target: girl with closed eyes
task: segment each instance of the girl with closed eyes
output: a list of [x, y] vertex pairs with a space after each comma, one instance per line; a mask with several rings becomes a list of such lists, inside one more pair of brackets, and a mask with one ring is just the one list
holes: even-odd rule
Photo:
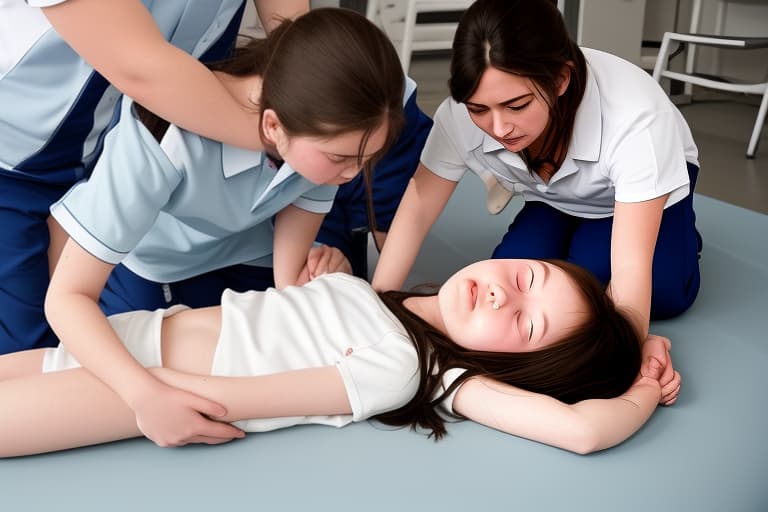
[[[398, 289], [404, 282], [426, 236], [456, 188], [458, 181], [469, 171], [484, 180], [488, 189], [488, 211], [498, 214], [514, 194], [522, 195], [524, 203], [493, 252], [493, 258], [554, 258], [569, 261], [590, 270], [600, 280], [615, 303], [627, 312], [643, 340], [648, 333], [650, 319], [670, 318], [686, 312], [696, 298], [700, 284], [698, 255], [702, 244], [694, 223], [693, 194], [699, 167], [697, 148], [685, 119], [658, 84], [644, 70], [611, 54], [579, 46], [571, 39], [560, 12], [552, 0], [477, 0], [463, 14], [454, 37], [449, 81], [450, 97], [439, 106], [416, 172], [403, 197], [391, 227], [372, 281], [376, 290]], [[665, 392], [674, 392], [675, 371], [667, 358], [663, 380]]]
[[[658, 363], [647, 357], [640, 376], [641, 348], [636, 331], [588, 272], [562, 261], [496, 260], [477, 262], [455, 273], [435, 293], [375, 292], [365, 280], [341, 273], [324, 274], [304, 285], [242, 293], [225, 290], [220, 306], [195, 309], [178, 306], [165, 310], [131, 312], [112, 316], [108, 320], [128, 351], [160, 381], [223, 405], [227, 413], [214, 419], [247, 432], [266, 431], [308, 422], [337, 426], [373, 418], [383, 423], [424, 429], [437, 439], [446, 433], [446, 418], [467, 418], [506, 432], [584, 454], [622, 442], [642, 425], [660, 401]], [[0, 357], [0, 408], [6, 417], [0, 425], [0, 456], [13, 456], [51, 451], [141, 436], [132, 408], [97, 377], [82, 367], [64, 345], [57, 348], [25, 351]], [[154, 439], [159, 445], [174, 446], [191, 442], [223, 443], [217, 437]], [[668, 349], [665, 340], [646, 342]]]

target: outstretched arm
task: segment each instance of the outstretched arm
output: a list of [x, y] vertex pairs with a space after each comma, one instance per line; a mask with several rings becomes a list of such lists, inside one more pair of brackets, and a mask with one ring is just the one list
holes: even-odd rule
[[307, 274], [307, 259], [322, 222], [324, 215], [304, 210], [294, 205], [289, 205], [276, 215], [274, 229], [273, 252], [273, 267], [275, 286], [281, 288], [292, 285], [303, 284], [311, 279]]
[[351, 414], [352, 410], [344, 384], [338, 369], [332, 365], [323, 367], [302, 369], [273, 374], [247, 377], [226, 377], [190, 374], [166, 368], [154, 368], [149, 371], [157, 378], [167, 384], [213, 400], [224, 405], [227, 410], [227, 415], [218, 419], [225, 421], [282, 417]]
[[216, 417], [226, 412], [220, 405], [158, 382], [132, 356], [124, 346], [98, 305], [98, 298], [114, 265], [99, 260], [70, 239], [66, 243], [52, 278], [45, 304], [46, 316], [63, 345], [75, 356], [82, 366], [88, 369], [135, 412], [134, 421], [145, 435], [160, 445], [175, 445], [190, 442], [218, 442], [242, 436], [242, 431], [229, 425], [211, 421], [207, 417]]
[[658, 381], [647, 377], [640, 377], [627, 392], [617, 398], [586, 400], [572, 405], [568, 405], [548, 396], [529, 392], [485, 378], [471, 378], [459, 388], [453, 404], [454, 410], [469, 419], [504, 432], [582, 454], [594, 452], [619, 444], [640, 428], [651, 415], [659, 401], [660, 391]]
[[[139, 0], [70, 0], [42, 9], [51, 24], [66, 42], [93, 67], [118, 89], [164, 119], [190, 131], [230, 144], [251, 149], [260, 149], [260, 140], [252, 135], [258, 132], [258, 117], [237, 102], [204, 65], [188, 54], [166, 41], [149, 12]], [[275, 13], [295, 14], [296, 5], [286, 6], [286, 10], [277, 10], [276, 1], [256, 3], [258, 8], [264, 3], [262, 14], [272, 19]]]
[[457, 186], [457, 182], [447, 180], [436, 175], [420, 163], [405, 192], [391, 226], [376, 267], [372, 282], [373, 287], [378, 291], [397, 290], [402, 287], [414, 263], [427, 234], [443, 210]]
[[[667, 338], [653, 337], [643, 346], [643, 361], [640, 374], [630, 388], [621, 396], [611, 399], [591, 399], [569, 405], [548, 396], [530, 392], [486, 378], [475, 378], [463, 383], [457, 392], [453, 402], [453, 409], [469, 419], [504, 432], [582, 454], [598, 451], [621, 443], [637, 431], [647, 420], [660, 402], [665, 403], [671, 395], [663, 395], [659, 381], [664, 371], [664, 363], [657, 358], [670, 348]], [[679, 374], [675, 373], [676, 388], [672, 394], [676, 398], [679, 387]]]

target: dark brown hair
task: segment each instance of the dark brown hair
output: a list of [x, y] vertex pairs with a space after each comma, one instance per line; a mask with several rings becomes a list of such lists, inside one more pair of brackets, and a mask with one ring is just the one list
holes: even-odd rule
[[[408, 332], [416, 348], [419, 360], [420, 375], [419, 387], [414, 397], [404, 407], [375, 416], [379, 420], [387, 425], [421, 427], [431, 431], [430, 435], [438, 439], [446, 433], [444, 418], [435, 407], [468, 378], [483, 376], [533, 392], [545, 394], [567, 403], [572, 403], [591, 398], [612, 398], [626, 392], [640, 371], [641, 340], [627, 317], [618, 310], [595, 277], [588, 271], [578, 266], [559, 260], [545, 260], [565, 271], [577, 286], [587, 305], [587, 314], [582, 324], [568, 333], [561, 341], [542, 349], [524, 353], [508, 353], [486, 352], [468, 350], [456, 344], [444, 334], [406, 308], [402, 303], [408, 297], [429, 295], [424, 293], [402, 292], [385, 292], [380, 295], [385, 304], [400, 320]], [[461, 368], [467, 370], [443, 392], [441, 387], [444, 373], [452, 368]]]
[[[363, 16], [351, 10], [338, 8], [318, 8], [310, 11], [294, 20], [286, 19], [264, 39], [252, 39], [235, 50], [230, 58], [209, 65], [210, 69], [235, 76], [260, 75], [263, 80], [261, 97], [256, 109], [261, 112], [267, 108], [275, 110], [286, 133], [291, 136], [334, 136], [359, 130], [364, 133], [358, 153], [360, 163], [369, 136], [383, 121], [388, 121], [388, 135], [385, 145], [365, 166], [367, 173], [396, 139], [404, 123], [403, 105], [404, 77], [399, 59], [393, 45], [384, 33]], [[141, 119], [159, 141], [169, 124], [138, 106]]]
[[[587, 75], [585, 58], [578, 46], [571, 40], [563, 19], [554, 2], [547, 0], [477, 0], [463, 14], [454, 37], [450, 72], [449, 87], [452, 98], [458, 102], [465, 102], [475, 93], [484, 71], [490, 67], [531, 80], [549, 108], [549, 123], [539, 155], [531, 155], [524, 149], [521, 155], [531, 170], [536, 172], [549, 163], [556, 170], [561, 166], [571, 140], [576, 113], [584, 93]], [[570, 82], [563, 96], [556, 95], [564, 66], [570, 67]]]

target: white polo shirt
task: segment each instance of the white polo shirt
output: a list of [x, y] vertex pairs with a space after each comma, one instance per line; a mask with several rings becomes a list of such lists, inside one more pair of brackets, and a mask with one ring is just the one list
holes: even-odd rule
[[[68, 0], [2, 0], [0, 4], [0, 171], [51, 182], [71, 183], [86, 175], [99, 152], [105, 131], [109, 128], [120, 93], [77, 54], [53, 29], [40, 8], [61, 3]], [[143, 0], [163, 36], [175, 46], [197, 58], [201, 57], [223, 36], [245, 0]]]
[[237, 148], [170, 126], [160, 145], [136, 117], [132, 99], [125, 97], [123, 101], [120, 123], [108, 133], [103, 152], [89, 180], [78, 183], [59, 201], [51, 207], [51, 213], [74, 241], [97, 258], [112, 264], [124, 263], [131, 271], [148, 280], [163, 283], [178, 281], [231, 265], [243, 263], [270, 266], [273, 243], [272, 217], [290, 204], [311, 212], [325, 214], [331, 209], [337, 186], [315, 185], [298, 174], [286, 164], [276, 170], [264, 153]]
[[665, 207], [673, 205], [689, 194], [689, 183], [686, 162], [698, 165], [698, 151], [684, 118], [657, 83], [645, 71], [622, 59], [604, 52], [583, 48], [587, 63], [587, 82], [584, 96], [576, 116], [572, 140], [563, 164], [548, 183], [530, 172], [518, 154], [507, 151], [502, 145], [475, 125], [465, 106], [448, 98], [439, 107], [435, 115], [433, 127], [421, 156], [422, 163], [438, 176], [458, 182], [467, 170], [483, 178], [492, 175], [507, 189], [523, 196], [526, 201], [542, 201], [569, 215], [585, 218], [601, 218], [613, 215], [614, 202], [640, 202], [671, 193]]

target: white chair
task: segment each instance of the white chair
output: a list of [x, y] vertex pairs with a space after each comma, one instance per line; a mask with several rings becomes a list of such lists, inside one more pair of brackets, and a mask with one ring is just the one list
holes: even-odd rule
[[[719, 34], [723, 26], [724, 1], [718, 1], [717, 35], [698, 34], [701, 6], [701, 0], [694, 0], [691, 19], [690, 33], [665, 32], [653, 72], [653, 78], [660, 82], [663, 77], [685, 83], [685, 94], [690, 95], [692, 85], [725, 91], [761, 95], [762, 99], [746, 152], [746, 158], [754, 158], [768, 109], [768, 74], [759, 82], [737, 82], [710, 76], [696, 74], [694, 70], [696, 45], [735, 49], [749, 49], [768, 48], [768, 37], [742, 37]], [[669, 70], [670, 53], [678, 48], [673, 42], [688, 46], [684, 73]]]
[[378, 0], [368, 0], [366, 15], [369, 19], [380, 26], [397, 47], [404, 72], [408, 73], [411, 57], [413, 51], [451, 49], [453, 38], [458, 22], [430, 23], [417, 24], [417, 15], [424, 13], [449, 12], [459, 12], [467, 9], [473, 0], [386, 0], [382, 2]]

